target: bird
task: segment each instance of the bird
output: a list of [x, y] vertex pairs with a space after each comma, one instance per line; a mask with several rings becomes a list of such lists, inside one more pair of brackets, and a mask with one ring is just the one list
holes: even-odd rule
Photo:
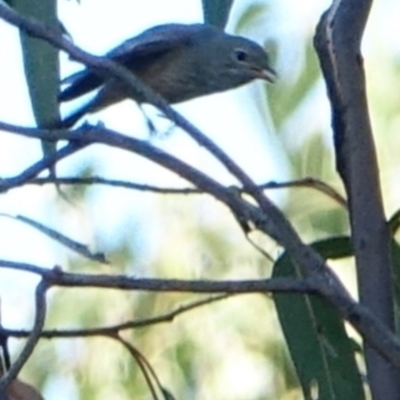
[[[195, 98], [236, 88], [257, 79], [265, 80], [273, 84], [278, 76], [271, 66], [268, 53], [259, 45], [253, 41], [243, 37], [229, 34], [223, 30], [211, 25], [199, 23], [195, 24], [186, 24], [170, 23], [149, 28], [140, 34], [127, 40], [107, 53], [104, 56], [129, 69], [143, 82], [159, 94], [170, 104], [181, 103]], [[123, 82], [108, 74], [92, 68], [86, 68], [64, 79], [61, 83], [69, 85], [59, 92], [59, 102], [65, 102], [76, 99], [97, 89], [97, 93], [94, 97], [63, 120], [62, 125], [67, 128], [74, 126], [85, 115], [94, 113], [128, 98], [132, 98], [140, 105], [149, 101], [141, 94], [125, 87]]]

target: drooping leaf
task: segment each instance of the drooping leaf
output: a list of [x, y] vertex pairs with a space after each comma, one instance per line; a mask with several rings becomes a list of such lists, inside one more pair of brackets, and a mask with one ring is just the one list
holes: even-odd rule
[[[306, 400], [317, 398], [327, 400], [348, 399], [357, 400], [365, 399], [360, 375], [354, 357], [354, 347], [345, 330], [344, 323], [334, 308], [325, 300], [316, 296], [293, 294], [277, 294], [273, 296], [284, 335]], [[350, 238], [346, 237], [339, 238], [331, 238], [311, 245], [325, 258], [340, 258], [353, 255]], [[272, 277], [301, 277], [301, 271], [292, 261], [288, 254], [284, 253], [275, 264]]]
[[204, 22], [218, 27], [223, 29], [225, 27], [228, 20], [230, 10], [233, 4], [233, 0], [202, 0], [203, 14], [204, 18]]
[[163, 393], [164, 400], [175, 400], [175, 398], [169, 390], [163, 387], [161, 387], [162, 395]]
[[[45, 128], [52, 128], [59, 120], [59, 110], [57, 98], [59, 87], [59, 63], [58, 50], [45, 41], [41, 39], [34, 38], [21, 31], [21, 41], [25, 74], [28, 86], [34, 116], [38, 127]], [[57, 15], [57, 1], [53, 0], [13, 0], [12, 5], [18, 12], [25, 16], [33, 18], [44, 25], [58, 32], [60, 31]], [[57, 145], [53, 142], [42, 141], [43, 152], [45, 156], [53, 153]]]

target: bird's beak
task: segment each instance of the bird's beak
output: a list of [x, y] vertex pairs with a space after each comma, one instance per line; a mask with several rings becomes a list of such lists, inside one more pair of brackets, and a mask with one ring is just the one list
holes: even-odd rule
[[277, 79], [277, 74], [273, 68], [269, 67], [268, 68], [262, 69], [254, 69], [257, 78], [265, 80], [271, 83], [275, 83]]

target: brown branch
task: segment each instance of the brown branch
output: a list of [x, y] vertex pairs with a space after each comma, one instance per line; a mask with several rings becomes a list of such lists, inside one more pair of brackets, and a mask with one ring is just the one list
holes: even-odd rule
[[347, 209], [348, 205], [346, 200], [338, 191], [328, 184], [318, 179], [310, 177], [299, 179], [286, 182], [270, 182], [260, 185], [260, 189], [277, 189], [295, 187], [301, 188], [303, 187], [307, 188], [311, 188], [320, 192], [331, 198], [341, 206]]
[[119, 188], [129, 189], [146, 192], [169, 195], [174, 194], [180, 195], [197, 194], [206, 194], [198, 188], [179, 188], [163, 187], [146, 184], [141, 184], [129, 181], [104, 178], [97, 176], [92, 176], [90, 177], [84, 177], [80, 178], [74, 177], [61, 177], [51, 178], [53, 177], [36, 178], [26, 183], [32, 185], [39, 185], [52, 184], [56, 183], [62, 185], [104, 185]]
[[31, 264], [14, 262], [5, 260], [0, 260], [0, 268], [4, 268], [33, 273], [40, 276], [49, 286], [70, 287], [85, 287], [115, 289], [126, 290], [135, 290], [155, 292], [180, 292], [203, 293], [248, 293], [281, 292], [316, 293], [316, 288], [305, 279], [300, 280], [288, 278], [280, 278], [257, 280], [231, 280], [221, 281], [166, 279], [126, 277], [126, 275], [84, 274], [64, 272], [61, 268], [57, 267], [50, 269], [36, 266]]
[[[26, 184], [39, 185], [51, 184], [74, 185], [90, 185], [97, 184], [109, 186], [163, 194], [179, 194], [183, 195], [194, 194], [204, 194], [204, 192], [197, 188], [179, 188], [161, 187], [152, 185], [135, 183], [130, 181], [103, 178], [98, 176], [92, 176], [90, 177], [52, 177], [36, 178], [31, 180]], [[310, 177], [283, 182], [277, 182], [273, 181], [258, 185], [260, 190], [269, 190], [289, 188], [310, 188], [320, 192], [331, 198], [341, 206], [347, 209], [347, 202], [344, 198], [338, 191], [328, 184], [318, 179]], [[247, 193], [243, 188], [238, 188], [239, 193]]]
[[20, 371], [32, 353], [38, 342], [43, 329], [46, 315], [46, 292], [49, 286], [44, 279], [37, 286], [35, 293], [35, 318], [32, 330], [25, 345], [17, 359], [11, 366], [4, 376], [0, 378], [0, 390], [5, 390], [9, 384], [16, 379]]
[[[369, 308], [374, 315], [378, 316], [387, 328], [394, 331], [395, 327], [393, 290], [392, 283], [392, 266], [390, 254], [390, 237], [384, 213], [376, 153], [369, 116], [366, 92], [365, 76], [360, 48], [361, 40], [372, 2], [372, 0], [336, 0], [320, 21], [315, 38], [315, 45], [324, 75], [332, 108], [332, 121], [334, 136], [337, 169], [343, 181], [349, 202], [350, 219], [352, 231], [352, 238], [356, 261], [360, 302]], [[398, 400], [400, 390], [399, 369], [395, 369], [372, 348], [366, 345], [366, 358], [369, 380], [374, 399]]]

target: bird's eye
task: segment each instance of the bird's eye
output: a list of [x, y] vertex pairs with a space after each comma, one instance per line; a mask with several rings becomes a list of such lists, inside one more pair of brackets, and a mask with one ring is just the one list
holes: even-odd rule
[[242, 62], [247, 60], [248, 55], [245, 51], [240, 49], [236, 49], [234, 53], [235, 59], [238, 61]]

